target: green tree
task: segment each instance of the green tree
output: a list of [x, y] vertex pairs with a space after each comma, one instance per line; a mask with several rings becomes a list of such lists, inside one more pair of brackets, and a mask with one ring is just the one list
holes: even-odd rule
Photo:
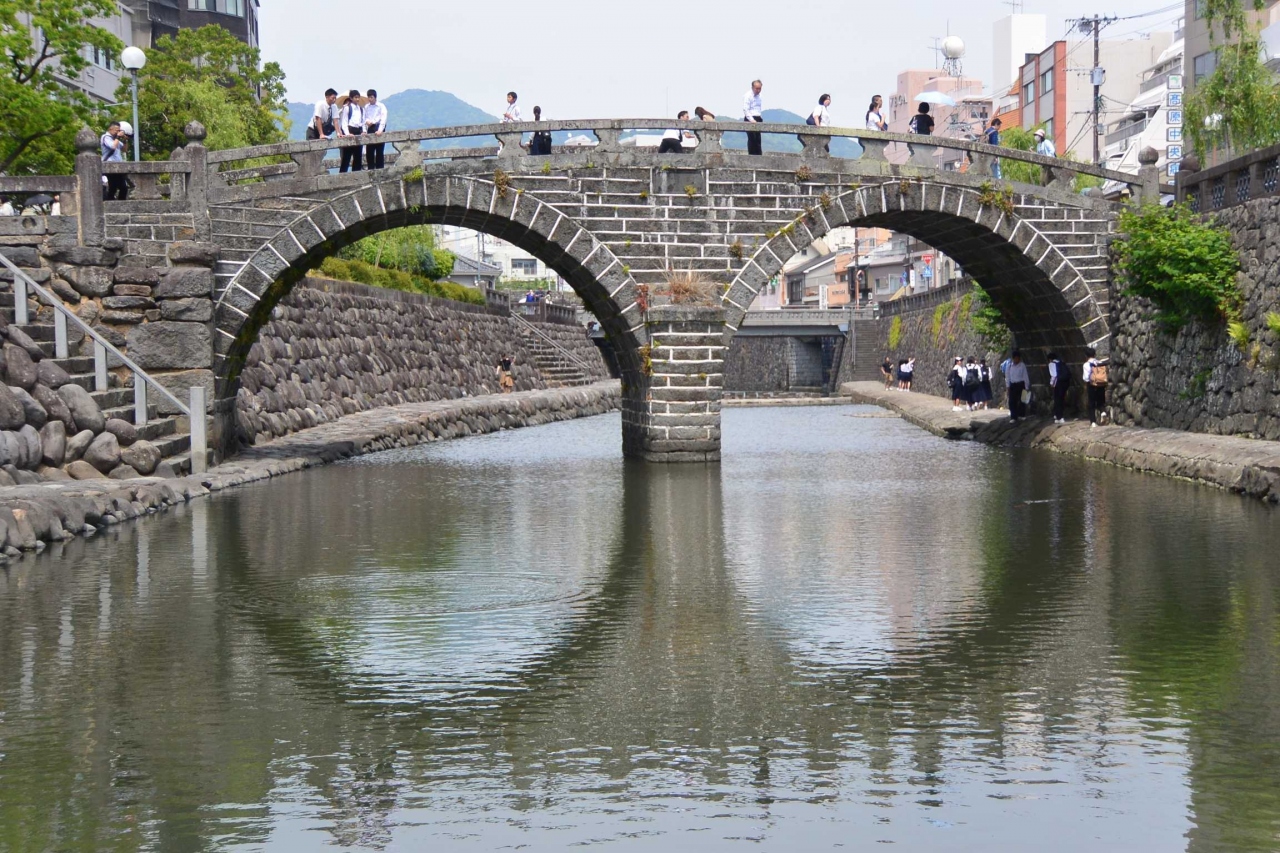
[[74, 136], [83, 125], [95, 123], [98, 106], [85, 92], [65, 87], [58, 77], [75, 78], [89, 65], [88, 52], [93, 49], [117, 57], [124, 46], [114, 35], [88, 22], [93, 17], [114, 15], [118, 9], [114, 0], [0, 0], [0, 49], [5, 66], [0, 75], [0, 128], [0, 174], [59, 174], [71, 172], [75, 159]]
[[[139, 128], [143, 154], [147, 159], [167, 159], [173, 150], [185, 144], [184, 126], [193, 119], [205, 125], [208, 135], [204, 143], [213, 150], [269, 144], [286, 140], [289, 124], [283, 71], [276, 62], [262, 63], [258, 49], [241, 42], [220, 26], [208, 25], [195, 30], [180, 30], [176, 36], [162, 36], [148, 53], [148, 62], [139, 75]], [[121, 102], [130, 98], [128, 81], [122, 81], [117, 97]]]
[[[1043, 170], [1039, 165], [1005, 158], [1001, 160], [1003, 180], [1038, 185], [1043, 183]], [[1012, 127], [1001, 132], [1001, 146], [1021, 151], [1034, 152], [1036, 145], [1034, 134], [1035, 128]], [[1101, 180], [1091, 175], [1077, 174], [1073, 184], [1075, 191], [1080, 192], [1088, 188], [1102, 185]], [[1063, 159], [1073, 162], [1081, 162], [1071, 150], [1059, 156]]]
[[1263, 63], [1263, 46], [1258, 28], [1249, 15], [1250, 9], [1261, 10], [1265, 5], [1264, 0], [1203, 0], [1203, 12], [1209, 26], [1211, 40], [1224, 42], [1217, 46], [1217, 63], [1213, 73], [1197, 83], [1185, 104], [1185, 132], [1195, 152], [1202, 157], [1209, 151], [1217, 149], [1245, 151], [1266, 147], [1280, 142], [1280, 89], [1275, 76]]
[[361, 261], [379, 268], [395, 270], [435, 281], [447, 277], [452, 271], [455, 257], [453, 252], [436, 247], [434, 230], [428, 224], [395, 229], [362, 239], [340, 251], [339, 256], [344, 259]]

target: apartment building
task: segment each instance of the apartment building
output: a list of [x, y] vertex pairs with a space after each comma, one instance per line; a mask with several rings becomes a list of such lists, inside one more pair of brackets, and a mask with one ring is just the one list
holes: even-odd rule
[[[1186, 0], [1184, 30], [1186, 66], [1185, 90], [1189, 94], [1193, 92], [1198, 82], [1213, 73], [1217, 64], [1217, 46], [1214, 39], [1221, 38], [1220, 32], [1211, 34], [1208, 22], [1204, 16], [1204, 0]], [[1260, 28], [1270, 57], [1280, 57], [1280, 0], [1267, 0], [1263, 9], [1249, 12], [1253, 24]]]

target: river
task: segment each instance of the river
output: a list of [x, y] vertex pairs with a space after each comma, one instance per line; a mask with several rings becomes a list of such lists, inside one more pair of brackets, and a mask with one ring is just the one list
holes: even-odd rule
[[644, 466], [619, 459], [617, 415], [392, 451], [232, 491], [0, 569], [0, 850], [544, 850], [583, 846], [636, 851], [861, 849], [878, 841], [909, 851], [1255, 851], [1280, 849], [1280, 531], [1275, 509], [1210, 489], [1047, 454], [944, 441], [867, 406], [726, 410], [721, 466]]

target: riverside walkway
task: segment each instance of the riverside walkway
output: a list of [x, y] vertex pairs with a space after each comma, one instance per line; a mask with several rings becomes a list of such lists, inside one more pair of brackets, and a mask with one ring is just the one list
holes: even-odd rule
[[911, 423], [942, 437], [977, 441], [998, 446], [1041, 448], [1115, 465], [1140, 472], [1180, 478], [1217, 487], [1272, 503], [1280, 502], [1280, 442], [1161, 429], [1111, 426], [1093, 428], [1084, 420], [1055, 426], [1050, 418], [1025, 418], [1015, 425], [1009, 422], [1007, 412], [994, 410], [971, 412], [953, 412], [950, 400], [919, 393], [886, 390], [880, 382], [850, 382], [841, 386], [841, 392], [857, 403], [873, 404], [892, 410]]

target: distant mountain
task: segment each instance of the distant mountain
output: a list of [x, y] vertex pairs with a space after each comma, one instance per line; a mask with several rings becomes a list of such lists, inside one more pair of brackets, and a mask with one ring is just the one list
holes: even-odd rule
[[[499, 119], [446, 92], [412, 89], [388, 96], [384, 100], [388, 110], [388, 129], [400, 130], [496, 123]], [[314, 104], [293, 102], [289, 104], [289, 114], [292, 121], [291, 139], [302, 140], [313, 113]], [[763, 141], [764, 151], [798, 153], [802, 148], [798, 139], [768, 134]], [[425, 142], [423, 147], [429, 149], [490, 145], [494, 144], [491, 136]], [[763, 111], [765, 122], [804, 125], [805, 117], [786, 110], [773, 109]], [[860, 155], [860, 146], [848, 139], [836, 139], [830, 144], [833, 156], [854, 157]], [[746, 150], [746, 133], [726, 133], [723, 139], [724, 147]], [[553, 136], [554, 144], [562, 144], [571, 134], [557, 131]], [[720, 118], [732, 121], [731, 113], [724, 113]]]

